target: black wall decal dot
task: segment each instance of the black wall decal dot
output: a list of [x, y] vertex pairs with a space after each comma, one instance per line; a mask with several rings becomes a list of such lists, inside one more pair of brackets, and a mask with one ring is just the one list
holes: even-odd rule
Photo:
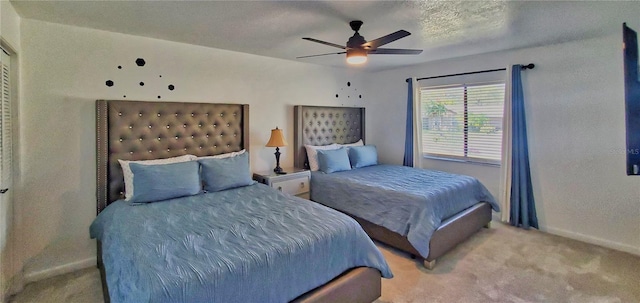
[[122, 69], [122, 66], [119, 66], [116, 68], [121, 69]]
[[142, 58], [137, 58], [139, 59], [135, 59], [137, 60], [135, 61], [137, 65], [138, 66], [142, 67], [143, 66], [146, 64], [145, 60]]
[[349, 86], [350, 88], [351, 84], [350, 82], [349, 82], [347, 82], [347, 86]]
[[161, 96], [157, 96], [158, 99], [161, 99]]
[[339, 96], [340, 95], [336, 94], [335, 97], [338, 98]]
[[139, 84], [140, 86], [144, 86], [146, 84], [144, 82], [140, 82]]
[[360, 100], [362, 97], [362, 95], [359, 95]]
[[107, 80], [106, 82], [106, 86], [111, 87], [115, 84], [114, 83], [112, 80]]
[[175, 86], [174, 88], [174, 84], [173, 86], [172, 84], [168, 86], [168, 89], [172, 91], [173, 89], [174, 91]]
[[126, 95], [123, 95], [123, 98], [126, 98]]
[[160, 79], [162, 76], [163, 75], [159, 75]]

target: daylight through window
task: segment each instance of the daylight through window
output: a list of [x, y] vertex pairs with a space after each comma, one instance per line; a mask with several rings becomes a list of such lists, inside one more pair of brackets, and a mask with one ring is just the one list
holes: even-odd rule
[[421, 87], [420, 92], [422, 123], [422, 144], [424, 156], [496, 164], [500, 164], [501, 156], [503, 110], [504, 106], [505, 86], [504, 82], [453, 85], [434, 87]]

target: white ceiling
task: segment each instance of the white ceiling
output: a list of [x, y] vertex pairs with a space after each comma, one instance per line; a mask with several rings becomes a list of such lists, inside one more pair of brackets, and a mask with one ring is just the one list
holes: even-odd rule
[[265, 56], [331, 66], [346, 67], [344, 54], [302, 59], [295, 59], [299, 56], [336, 52], [342, 50], [300, 39], [310, 37], [343, 45], [353, 33], [347, 22], [361, 19], [364, 23], [359, 33], [369, 41], [401, 29], [409, 31], [412, 35], [383, 46], [391, 48], [413, 48], [425, 50], [421, 55], [371, 55], [363, 70], [374, 71], [431, 61], [501, 50], [535, 46], [591, 37], [621, 31], [621, 15], [628, 14], [630, 18], [637, 18], [639, 2], [571, 2], [539, 1], [513, 2], [483, 1], [234, 1], [37, 1], [11, 0], [20, 17], [180, 42]]

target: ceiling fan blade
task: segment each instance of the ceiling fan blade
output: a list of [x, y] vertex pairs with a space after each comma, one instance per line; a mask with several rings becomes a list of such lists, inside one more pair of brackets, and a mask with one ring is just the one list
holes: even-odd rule
[[362, 43], [362, 47], [370, 49], [375, 49], [381, 46], [402, 38], [411, 35], [409, 34], [412, 34], [407, 31], [403, 30], [398, 31], [390, 34], [370, 41], [363, 44]]
[[333, 43], [328, 42], [320, 40], [319, 40], [312, 38], [304, 37], [306, 38], [302, 38], [302, 39], [318, 43], [322, 44], [339, 48], [343, 49], [347, 49], [345, 48], [347, 47]]
[[413, 49], [400, 49], [382, 48], [378, 48], [370, 51], [367, 53], [372, 54], [396, 54], [400, 55], [404, 54], [409, 55], [413, 55], [422, 53], [423, 50]]
[[328, 53], [324, 54], [310, 55], [306, 56], [296, 57], [296, 59], [306, 58], [322, 56], [330, 55], [341, 54], [346, 54], [346, 52], [338, 52], [336, 53]]

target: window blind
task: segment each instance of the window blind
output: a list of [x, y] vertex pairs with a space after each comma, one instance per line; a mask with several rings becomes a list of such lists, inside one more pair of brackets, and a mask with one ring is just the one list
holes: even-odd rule
[[1, 60], [0, 61], [1, 70], [0, 117], [0, 189], [4, 189], [9, 187], [12, 181], [12, 147], [11, 104], [10, 57], [3, 49], [0, 49]]
[[460, 84], [443, 86], [420, 87], [420, 95], [422, 119], [422, 144], [423, 152], [428, 156], [476, 162], [499, 164], [501, 159], [502, 127], [502, 119], [504, 106], [505, 82], [493, 82], [489, 83]]

